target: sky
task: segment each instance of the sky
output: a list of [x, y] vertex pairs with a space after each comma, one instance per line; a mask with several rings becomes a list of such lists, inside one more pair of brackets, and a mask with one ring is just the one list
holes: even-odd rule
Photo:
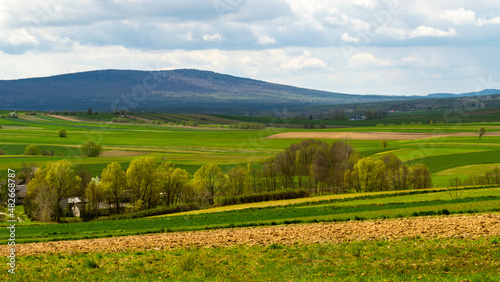
[[0, 4], [0, 79], [16, 79], [104, 69], [166, 70], [184, 68], [200, 69], [294, 86], [337, 92], [355, 94], [420, 95], [432, 93], [460, 93], [492, 88], [500, 89], [500, 1], [422, 0], [411, 1], [387, 0], [186, 0], [44, 0], [2, 0]]

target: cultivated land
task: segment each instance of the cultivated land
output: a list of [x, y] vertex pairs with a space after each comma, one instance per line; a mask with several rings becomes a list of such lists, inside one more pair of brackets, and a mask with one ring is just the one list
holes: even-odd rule
[[[92, 121], [73, 121], [40, 114], [34, 117], [0, 118], [0, 147], [6, 154], [0, 156], [0, 175], [4, 178], [8, 168], [19, 170], [23, 163], [45, 164], [65, 158], [76, 166], [85, 166], [95, 177], [109, 163], [116, 161], [126, 168], [131, 161], [139, 156], [154, 156], [157, 161], [168, 160], [192, 174], [203, 164], [216, 163], [227, 169], [232, 166], [258, 162], [279, 152], [292, 144], [315, 135], [338, 136], [326, 142], [332, 143], [343, 134], [352, 134], [349, 143], [364, 156], [381, 157], [392, 152], [405, 162], [424, 162], [433, 174], [434, 188], [425, 190], [318, 196], [303, 199], [258, 203], [215, 208], [149, 218], [62, 224], [19, 223], [16, 231], [19, 277], [3, 275], [1, 279], [40, 280], [69, 280], [84, 274], [92, 280], [116, 280], [131, 279], [154, 280], [172, 278], [198, 280], [301, 280], [322, 279], [354, 281], [391, 280], [454, 281], [466, 279], [473, 281], [499, 281], [500, 264], [500, 188], [491, 186], [448, 189], [451, 177], [465, 178], [468, 170], [480, 176], [500, 163], [500, 122], [481, 123], [363, 126], [308, 130], [295, 128], [268, 128], [264, 130], [238, 130], [226, 128], [231, 116], [191, 115], [206, 122], [196, 128], [162, 125], [119, 124], [106, 122], [105, 115], [92, 116]], [[102, 144], [106, 151], [99, 158], [80, 157], [78, 147], [89, 139]], [[40, 150], [55, 151], [53, 156], [22, 156], [26, 145], [39, 144]], [[6, 239], [8, 235], [6, 228], [1, 228], [0, 235], [2, 257], [7, 253]], [[371, 136], [398, 136], [398, 138], [381, 138], [388, 141], [386, 149], [381, 144], [381, 139], [360, 138], [367, 133]], [[57, 133], [61, 127], [68, 131], [67, 138], [58, 138]], [[479, 141], [477, 130], [484, 126], [487, 134]], [[266, 138], [277, 134], [296, 134], [285, 138]], [[186, 115], [171, 115], [171, 118], [186, 118]], [[424, 135], [437, 138], [413, 139]], [[154, 114], [144, 114], [143, 118], [151, 119]], [[231, 121], [242, 121], [240, 116]]]

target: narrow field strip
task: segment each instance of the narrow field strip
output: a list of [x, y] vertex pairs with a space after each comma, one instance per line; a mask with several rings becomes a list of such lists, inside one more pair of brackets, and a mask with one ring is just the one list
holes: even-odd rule
[[[16, 246], [18, 256], [23, 256], [47, 253], [83, 253], [108, 251], [112, 252], [134, 250], [165, 250], [182, 247], [223, 247], [237, 245], [246, 245], [293, 244], [297, 243], [308, 244], [323, 242], [337, 243], [360, 240], [395, 239], [420, 236], [431, 238], [467, 238], [472, 239], [480, 237], [500, 236], [500, 214], [480, 214], [469, 216], [449, 216], [409, 218], [385, 220], [355, 221], [336, 223], [303, 224], [215, 230], [167, 233], [94, 239], [24, 244]], [[7, 256], [10, 246], [0, 246], [1, 256]]]
[[[464, 137], [477, 136], [478, 134], [474, 132], [465, 132], [443, 133], [425, 133], [405, 132], [407, 133], [399, 132], [286, 132], [275, 134], [265, 138], [292, 138], [305, 139], [309, 138], [330, 139], [343, 139], [366, 140], [414, 140], [441, 137]], [[500, 136], [500, 132], [488, 132], [488, 136]]]

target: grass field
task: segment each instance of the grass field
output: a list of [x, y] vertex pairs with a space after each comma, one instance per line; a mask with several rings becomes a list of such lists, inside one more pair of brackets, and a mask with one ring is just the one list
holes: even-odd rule
[[[131, 157], [103, 158], [89, 159], [80, 157], [78, 147], [87, 140], [93, 140], [103, 145], [105, 149], [118, 150], [144, 151], [155, 156], [159, 160], [165, 158], [174, 162], [192, 173], [200, 166], [208, 162], [229, 166], [251, 162], [257, 162], [300, 140], [296, 139], [266, 139], [263, 138], [280, 132], [301, 131], [306, 132], [311, 130], [288, 128], [270, 128], [260, 131], [231, 130], [227, 128], [191, 128], [167, 126], [103, 123], [113, 115], [108, 114], [92, 115], [102, 122], [80, 121], [69, 121], [38, 114], [35, 118], [21, 115], [19, 119], [5, 118], [0, 120], [2, 127], [0, 137], [0, 148], [6, 155], [0, 156], [0, 171], [8, 168], [19, 169], [23, 163], [35, 162], [42, 165], [49, 161], [67, 158], [76, 165], [86, 166], [95, 176], [111, 161], [117, 161], [125, 166], [131, 161]], [[387, 149], [382, 148], [379, 140], [348, 140], [364, 156], [387, 154], [393, 152], [405, 161], [424, 162], [430, 167], [433, 173], [448, 169], [465, 165], [492, 163], [498, 158], [500, 137], [490, 137], [486, 135], [483, 140], [473, 137], [446, 137], [418, 140], [389, 140]], [[326, 131], [417, 132], [476, 132], [479, 126], [485, 126], [488, 132], [499, 129], [499, 123], [482, 123], [422, 125], [367, 126], [371, 123], [365, 123], [365, 128], [353, 123], [350, 128], [325, 129]], [[206, 124], [239, 120], [244, 121], [252, 121], [257, 118], [219, 116], [191, 115], [143, 114], [152, 116], [167, 117], [182, 119], [196, 118]], [[32, 144], [38, 144], [41, 151], [54, 151], [54, 157], [41, 156], [35, 157], [22, 155], [26, 146]], [[65, 139], [57, 137], [57, 131], [61, 128], [68, 129], [68, 135]]]
[[82, 254], [48, 254], [18, 258], [18, 270], [16, 276], [9, 275], [3, 272], [1, 276], [4, 281], [65, 281], [72, 277], [84, 277], [92, 281], [119, 281], [128, 280], [155, 281], [168, 279], [196, 281], [208, 280], [229, 281], [255, 281], [259, 280], [278, 281], [312, 281], [316, 280], [357, 281], [498, 281], [500, 277], [498, 272], [500, 257], [499, 238], [461, 239], [441, 239], [409, 238], [393, 241], [383, 240], [347, 242], [340, 244], [329, 243], [306, 245], [286, 245], [274, 244], [267, 246], [235, 246], [224, 248], [179, 248], [174, 250], [105, 252]]
[[[217, 209], [159, 217], [135, 219], [57, 224], [41, 224], [28, 223], [18, 226], [18, 235], [15, 242], [21, 243], [96, 238], [165, 232], [201, 230], [233, 227], [258, 226], [312, 222], [324, 222], [388, 218], [395, 218], [439, 214], [452, 214], [500, 211], [500, 188], [491, 188], [465, 189], [452, 194], [447, 191], [436, 190], [416, 191], [405, 191], [398, 193], [371, 193], [363, 195], [352, 194], [348, 196], [344, 195], [333, 195], [328, 197], [322, 197], [320, 201], [312, 200], [308, 202], [288, 200], [281, 205], [265, 205], [260, 207], [244, 206], [235, 206], [227, 207], [222, 211]], [[0, 232], [0, 238], [7, 238], [8, 230], [4, 227]], [[453, 197], [456, 194], [460, 196]]]

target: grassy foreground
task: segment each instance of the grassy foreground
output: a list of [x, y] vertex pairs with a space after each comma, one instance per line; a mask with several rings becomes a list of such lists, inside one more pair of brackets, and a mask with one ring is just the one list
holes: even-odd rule
[[166, 280], [213, 281], [315, 281], [319, 280], [340, 281], [500, 281], [500, 238], [496, 237], [475, 239], [429, 239], [416, 237], [394, 240], [356, 241], [342, 244], [282, 245], [273, 244], [268, 246], [236, 246], [224, 248], [198, 248], [150, 251], [110, 252], [79, 254], [55, 254], [30, 256], [18, 258], [17, 273], [13, 275], [3, 271], [1, 276], [3, 281], [66, 281], [86, 279], [92, 281], [118, 281], [129, 280], [152, 281]]

